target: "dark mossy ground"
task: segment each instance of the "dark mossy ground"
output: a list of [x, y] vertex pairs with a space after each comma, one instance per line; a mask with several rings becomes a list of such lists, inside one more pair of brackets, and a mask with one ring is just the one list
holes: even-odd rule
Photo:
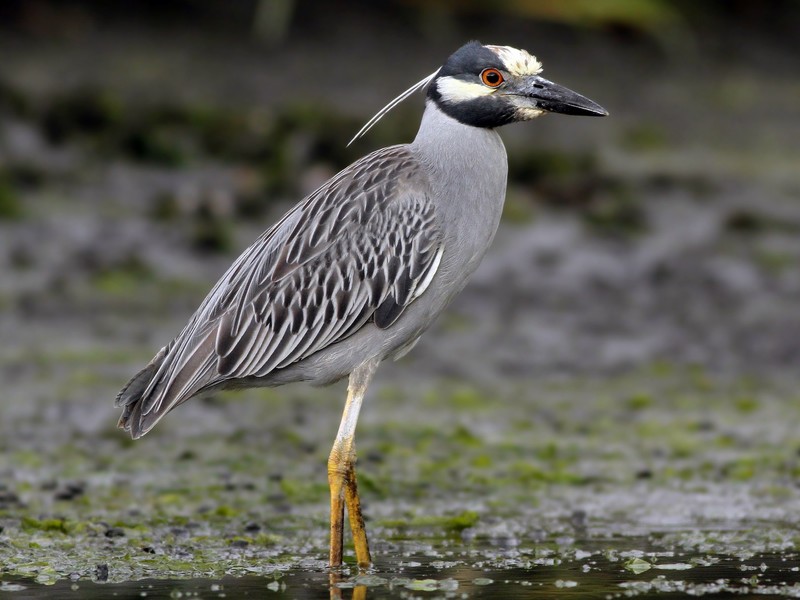
[[[363, 152], [413, 137], [423, 99], [413, 98], [352, 148], [344, 145], [368, 116], [464, 40], [454, 29], [425, 40], [407, 39], [375, 17], [351, 15], [346, 28], [311, 27], [277, 48], [185, 28], [160, 31], [115, 22], [62, 37], [3, 29], [0, 38], [0, 417], [0, 597], [350, 597], [483, 597], [761, 595], [799, 596], [800, 454], [800, 186], [795, 39], [729, 28], [674, 30], [682, 50], [640, 32], [580, 30], [514, 18], [473, 25], [468, 35], [529, 48], [546, 63], [545, 75], [594, 98], [613, 113], [602, 121], [554, 116], [504, 130], [510, 161], [509, 200], [496, 244], [468, 287], [409, 357], [380, 369], [358, 426], [359, 481], [376, 561], [375, 571], [359, 574], [351, 565], [333, 581], [327, 571], [327, 458], [344, 400], [344, 385], [317, 390], [302, 386], [218, 395], [184, 405], [136, 443], [115, 428], [114, 396], [127, 379], [178, 331], [226, 266], [287, 207]], [[296, 74], [291, 87], [273, 74]]]
[[[591, 587], [611, 565], [613, 577], [643, 591], [669, 585], [658, 575], [738, 560], [741, 568], [783, 560], [783, 577], [791, 577], [796, 560], [800, 458], [800, 399], [794, 386], [756, 380], [719, 381], [703, 373], [659, 365], [625, 377], [586, 378], [492, 391], [455, 384], [382, 385], [369, 401], [359, 430], [360, 483], [377, 565], [369, 584], [386, 590], [391, 578], [409, 579], [396, 587], [440, 590], [474, 570], [473, 580], [492, 570], [491, 577], [550, 586], [553, 566], [566, 565], [556, 579]], [[28, 415], [3, 416], [0, 509], [0, 547], [5, 581], [28, 577], [41, 584], [183, 579], [259, 575], [263, 589], [273, 580], [296, 587], [305, 571], [314, 582], [324, 575], [327, 540], [327, 494], [325, 461], [340, 409], [342, 389], [314, 390], [300, 387], [284, 391], [245, 392], [187, 405], [146, 438], [134, 443], [105, 427], [83, 433], [69, 416], [56, 423], [48, 400], [30, 403]], [[61, 411], [111, 413], [101, 402], [66, 396]], [[749, 587], [767, 586], [774, 574], [756, 570], [742, 575]], [[729, 578], [721, 590], [742, 585], [738, 578]]]

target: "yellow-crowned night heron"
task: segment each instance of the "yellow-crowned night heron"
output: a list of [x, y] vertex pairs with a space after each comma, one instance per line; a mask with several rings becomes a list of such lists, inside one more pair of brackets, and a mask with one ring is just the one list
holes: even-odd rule
[[440, 69], [399, 96], [366, 125], [366, 129], [406, 96], [428, 84], [426, 108], [414, 142], [378, 150], [349, 166], [293, 208], [238, 258], [208, 295], [182, 332], [121, 390], [116, 403], [124, 409], [118, 424], [136, 439], [148, 432], [167, 412], [201, 392], [224, 388], [279, 385], [300, 380], [325, 385], [349, 375], [348, 394], [341, 423], [328, 462], [331, 503], [330, 566], [341, 565], [345, 504], [348, 510], [358, 565], [368, 565], [371, 561], [356, 485], [354, 432], [363, 396], [379, 362], [406, 353], [466, 283], [486, 252], [498, 227], [506, 190], [507, 164], [505, 149], [495, 128], [550, 112], [604, 117], [608, 112], [591, 100], [540, 77], [540, 62], [523, 50], [470, 42], [452, 54]]

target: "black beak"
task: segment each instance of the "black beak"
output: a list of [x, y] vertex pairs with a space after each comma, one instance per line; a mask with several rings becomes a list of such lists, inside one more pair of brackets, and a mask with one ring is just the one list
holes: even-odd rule
[[605, 116], [609, 114], [603, 107], [591, 100], [567, 88], [538, 76], [525, 79], [522, 83], [519, 90], [514, 90], [517, 94], [525, 96], [533, 100], [536, 108], [546, 111], [570, 115], [591, 116]]

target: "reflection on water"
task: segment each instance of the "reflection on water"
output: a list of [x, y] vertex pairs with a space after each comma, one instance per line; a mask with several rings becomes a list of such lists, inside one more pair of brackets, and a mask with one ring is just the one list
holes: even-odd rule
[[113, 584], [78, 581], [62, 581], [50, 586], [42, 586], [27, 580], [0, 578], [0, 598], [17, 600], [52, 598], [74, 599], [83, 598], [293, 598], [331, 600], [362, 600], [382, 598], [553, 598], [595, 598], [660, 596], [673, 598], [706, 595], [777, 595], [787, 597], [800, 597], [800, 558], [797, 553], [782, 553], [723, 555], [688, 553], [669, 550], [608, 550], [576, 550], [568, 555], [557, 556], [517, 550], [484, 552], [473, 548], [445, 553], [445, 558], [425, 556], [380, 557], [373, 572], [362, 574], [348, 573], [332, 574], [322, 570], [292, 569], [266, 577], [252, 576], [238, 578], [178, 580], [150, 580]]

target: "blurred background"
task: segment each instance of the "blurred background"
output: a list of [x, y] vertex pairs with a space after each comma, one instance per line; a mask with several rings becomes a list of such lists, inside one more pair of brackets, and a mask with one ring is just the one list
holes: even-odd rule
[[[343, 385], [318, 391], [300, 385], [193, 400], [135, 445], [116, 426], [115, 393], [180, 329], [230, 262], [290, 206], [356, 158], [379, 147], [413, 140], [422, 111], [423, 94], [411, 97], [350, 148], [345, 144], [369, 117], [469, 39], [524, 48], [544, 62], [544, 76], [594, 99], [612, 113], [603, 120], [552, 115], [501, 130], [509, 155], [509, 189], [501, 231], [474, 279], [409, 356], [380, 368], [359, 425], [359, 481], [379, 560], [396, 561], [398, 545], [438, 534], [447, 549], [462, 543], [539, 552], [540, 540], [616, 540], [634, 550], [663, 534], [666, 548], [687, 547], [733, 552], [737, 573], [743, 551], [792, 548], [798, 528], [800, 296], [800, 1], [621, 0], [147, 1], [3, 0], [0, 8], [0, 571], [51, 583], [59, 578], [112, 580], [261, 573], [275, 560], [325, 571], [328, 506], [324, 466], [342, 409]], [[726, 532], [729, 546], [718, 546], [713, 528]], [[695, 534], [711, 528], [711, 547]]]
[[109, 400], [135, 369], [177, 333], [213, 283], [239, 253], [291, 205], [355, 158], [380, 146], [412, 140], [422, 111], [423, 95], [412, 97], [349, 149], [345, 144], [362, 123], [396, 94], [441, 64], [454, 49], [470, 39], [525, 48], [542, 59], [547, 77], [585, 94], [611, 111], [607, 120], [554, 116], [503, 129], [511, 161], [508, 199], [502, 231], [473, 282], [410, 357], [381, 376], [390, 381], [410, 368], [429, 376], [480, 381], [621, 372], [655, 364], [698, 366], [721, 373], [795, 373], [800, 363], [800, 58], [800, 3], [793, 0], [758, 3], [746, 1], [568, 0], [325, 2], [306, 0], [132, 2], [13, 0], [0, 4], [0, 372], [12, 400], [69, 392]]

